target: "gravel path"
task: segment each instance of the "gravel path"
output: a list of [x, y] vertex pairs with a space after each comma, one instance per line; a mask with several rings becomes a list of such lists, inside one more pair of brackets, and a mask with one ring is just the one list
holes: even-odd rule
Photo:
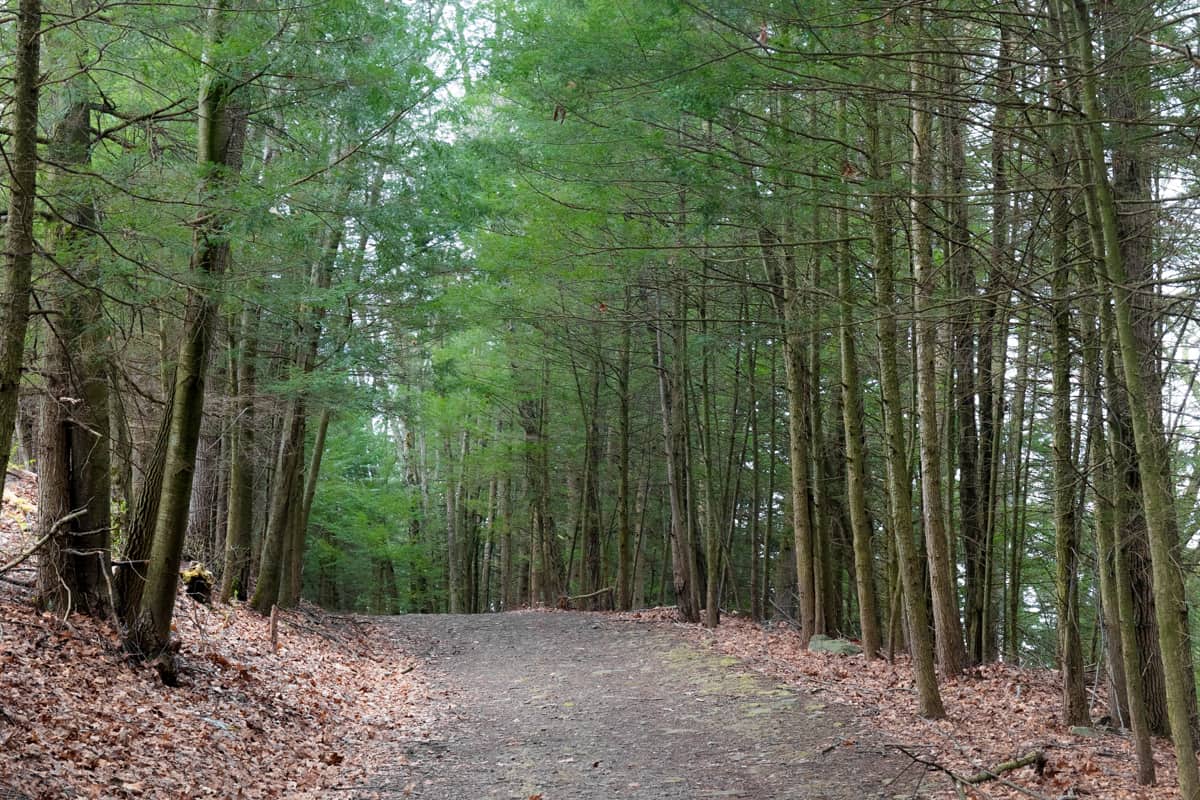
[[913, 798], [917, 776], [907, 757], [892, 755], [850, 710], [823, 702], [821, 693], [809, 694], [782, 687], [739, 668], [736, 661], [689, 644], [667, 627], [638, 624], [593, 614], [519, 612], [468, 616], [404, 616], [389, 624], [402, 648], [421, 657], [433, 689], [446, 692], [452, 706], [451, 718], [429, 740], [415, 743], [367, 788], [388, 796], [444, 800], [516, 799], [521, 800], [700, 800], [704, 798], [754, 798], [758, 800]]

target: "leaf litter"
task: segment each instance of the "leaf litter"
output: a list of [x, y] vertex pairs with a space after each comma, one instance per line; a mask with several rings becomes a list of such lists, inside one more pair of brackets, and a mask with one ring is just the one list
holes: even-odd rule
[[[993, 781], [962, 787], [966, 797], [976, 800], [1089, 797], [1105, 800], [1172, 800], [1179, 797], [1173, 748], [1166, 739], [1153, 741], [1158, 786], [1144, 787], [1136, 784], [1136, 760], [1130, 735], [1095, 727], [1093, 736], [1076, 735], [1060, 721], [1061, 676], [1057, 671], [996, 663], [974, 668], [955, 680], [938, 680], [947, 714], [945, 720], [929, 721], [918, 716], [915, 683], [909, 658], [898, 656], [892, 664], [881, 658], [868, 662], [863, 655], [847, 656], [812, 652], [803, 647], [797, 630], [785, 623], [758, 624], [742, 616], [725, 615], [716, 630], [680, 622], [675, 608], [657, 608], [614, 615], [627, 621], [671, 626], [702, 646], [735, 657], [755, 671], [782, 682], [797, 691], [855, 707], [887, 737], [891, 745], [964, 778], [1035, 750], [1042, 750], [1047, 761], [1040, 775], [1032, 765], [1003, 774], [1006, 782]], [[944, 772], [932, 773], [926, 787], [938, 787], [932, 797], [956, 798], [961, 795]], [[1108, 713], [1093, 691], [1092, 719], [1100, 719]]]
[[[242, 607], [203, 606], [181, 592], [176, 604], [175, 635], [181, 640], [179, 688], [165, 688], [152, 667], [134, 664], [122, 653], [118, 633], [107, 623], [80, 616], [66, 618], [34, 610], [31, 604], [32, 560], [9, 572], [0, 584], [0, 798], [70, 798], [324, 798], [356, 785], [394, 759], [399, 743], [429, 737], [442, 704], [429, 694], [418, 665], [367, 618], [326, 614], [308, 605], [279, 613], [279, 649], [272, 651], [267, 620]], [[0, 520], [0, 565], [32, 546], [36, 498], [35, 478], [18, 475], [6, 486]]]

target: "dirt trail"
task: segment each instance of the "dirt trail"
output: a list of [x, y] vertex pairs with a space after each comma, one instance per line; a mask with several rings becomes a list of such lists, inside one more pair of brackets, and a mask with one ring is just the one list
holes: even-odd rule
[[396, 618], [391, 627], [403, 648], [423, 658], [434, 688], [447, 691], [454, 717], [427, 741], [415, 743], [365, 789], [383, 790], [387, 796], [448, 800], [487, 798], [698, 800], [705, 798], [755, 798], [759, 800], [803, 800], [913, 797], [914, 771], [905, 757], [890, 754], [865, 724], [846, 709], [823, 702], [821, 693], [805, 695], [739, 669], [736, 660], [700, 650], [662, 626], [639, 625], [596, 614], [526, 612], [469, 616], [410, 616]]

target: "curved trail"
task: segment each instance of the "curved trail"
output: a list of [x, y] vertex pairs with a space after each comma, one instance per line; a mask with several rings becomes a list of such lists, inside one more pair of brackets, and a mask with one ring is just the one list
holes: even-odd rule
[[459, 800], [490, 798], [556, 800], [701, 800], [705, 798], [755, 798], [759, 800], [854, 799], [912, 797], [917, 776], [906, 757], [889, 755], [864, 723], [848, 710], [742, 670], [734, 659], [703, 651], [663, 627], [636, 624], [594, 614], [519, 612], [468, 616], [404, 616], [386, 624], [404, 649], [421, 658], [434, 690], [446, 691], [454, 711], [429, 740], [410, 744], [389, 771], [374, 777], [369, 788], [387, 797]]

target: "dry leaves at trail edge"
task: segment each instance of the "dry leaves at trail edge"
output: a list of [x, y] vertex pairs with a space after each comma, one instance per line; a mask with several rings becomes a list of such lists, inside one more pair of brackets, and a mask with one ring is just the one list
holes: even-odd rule
[[[410, 659], [367, 619], [328, 615], [309, 607], [280, 613], [280, 653], [271, 653], [267, 620], [243, 608], [206, 607], [180, 593], [176, 608], [181, 687], [164, 688], [152, 667], [133, 665], [121, 651], [118, 634], [108, 625], [83, 617], [62, 618], [32, 610], [27, 589], [5, 581], [0, 590], [0, 796], [47, 800], [65, 798], [188, 798], [323, 798], [360, 783], [395, 754], [396, 743], [429, 734], [435, 707]], [[32, 543], [28, 487], [10, 479], [0, 523], [0, 564]], [[21, 583], [29, 579], [29, 572], [8, 575]]]

